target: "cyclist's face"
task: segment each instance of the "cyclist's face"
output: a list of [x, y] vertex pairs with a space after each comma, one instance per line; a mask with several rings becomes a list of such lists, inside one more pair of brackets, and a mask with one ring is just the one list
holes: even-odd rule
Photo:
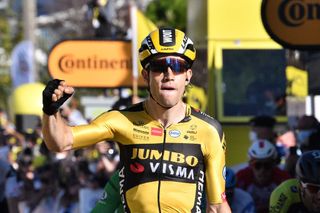
[[181, 100], [186, 86], [189, 82], [192, 75], [192, 71], [188, 67], [186, 62], [181, 58], [177, 56], [170, 56], [168, 57], [162, 57], [154, 59], [150, 64], [148, 76], [149, 79], [147, 79], [149, 84], [151, 95], [152, 93], [153, 98], [163, 106], [170, 107], [174, 106]]
[[270, 160], [265, 161], [261, 160], [262, 161], [258, 160], [260, 161], [255, 161], [250, 163], [250, 165], [253, 171], [255, 179], [255, 181], [259, 184], [263, 185], [269, 183], [270, 179], [271, 179], [274, 166], [274, 162]]
[[302, 193], [301, 196], [305, 207], [307, 207], [310, 212], [320, 212], [320, 185], [317, 185], [305, 183], [299, 183], [302, 185], [300, 185]]

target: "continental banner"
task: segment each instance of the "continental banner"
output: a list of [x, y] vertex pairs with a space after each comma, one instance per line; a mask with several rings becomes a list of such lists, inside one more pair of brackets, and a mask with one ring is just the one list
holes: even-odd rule
[[[102, 87], [106, 88], [121, 87], [132, 87], [132, 65], [131, 42], [127, 41], [87, 40], [64, 40], [53, 47], [49, 55], [48, 62], [48, 69], [51, 77], [65, 80], [70, 86], [79, 87]], [[140, 75], [139, 80], [139, 86], [145, 86], [143, 80]]]
[[265, 28], [271, 38], [286, 48], [303, 50], [314, 49], [320, 49], [320, 30], [319, 26], [320, 22], [320, 0], [263, 0], [261, 10], [262, 20]]

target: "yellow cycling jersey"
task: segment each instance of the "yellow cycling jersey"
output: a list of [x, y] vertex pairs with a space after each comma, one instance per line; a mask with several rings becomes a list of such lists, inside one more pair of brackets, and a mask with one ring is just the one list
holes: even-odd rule
[[280, 184], [277, 188], [275, 188], [271, 195], [270, 199], [269, 212], [272, 213], [298, 213], [307, 212], [301, 200], [299, 190], [299, 181], [296, 179], [289, 179]]
[[119, 179], [121, 199], [125, 212], [137, 212], [141, 213], [160, 212], [201, 212], [201, 202], [203, 195], [204, 187], [206, 187], [207, 196], [209, 204], [218, 204], [225, 201], [225, 152], [226, 146], [221, 126], [216, 120], [205, 114], [195, 110], [188, 105], [185, 118], [181, 121], [166, 128], [149, 116], [145, 109], [145, 104], [143, 102], [120, 111], [111, 111], [104, 113], [87, 125], [72, 127], [72, 131], [74, 139], [73, 148], [75, 149], [91, 145], [104, 140], [112, 140], [119, 143], [121, 164], [119, 174]]

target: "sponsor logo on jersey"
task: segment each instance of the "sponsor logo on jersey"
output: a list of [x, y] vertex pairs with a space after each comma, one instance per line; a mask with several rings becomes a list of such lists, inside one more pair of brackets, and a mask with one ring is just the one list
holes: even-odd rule
[[127, 207], [125, 195], [124, 191], [125, 177], [125, 173], [124, 171], [125, 167], [122, 167], [119, 171], [119, 184], [120, 188], [121, 202], [126, 213], [126, 211]]
[[197, 187], [196, 200], [196, 211], [197, 213], [201, 213], [201, 203], [203, 198], [204, 184], [204, 180], [205, 174], [201, 169], [200, 171], [200, 175], [198, 181]]
[[182, 166], [178, 166], [174, 164], [167, 163], [163, 163], [162, 165], [162, 169], [160, 166], [160, 162], [155, 162], [157, 163], [151, 162], [149, 164], [152, 173], [159, 174], [160, 171], [163, 174], [168, 174], [168, 175], [180, 178], [191, 180], [195, 180], [195, 178], [194, 169], [191, 169], [187, 167]]
[[149, 135], [149, 131], [147, 131], [141, 130], [137, 128], [133, 128], [133, 131], [139, 133]]
[[151, 135], [156, 136], [162, 136], [163, 132], [164, 131], [160, 128], [158, 128], [152, 127], [151, 130]]
[[194, 130], [193, 131], [197, 129], [197, 125], [193, 124], [190, 126], [190, 130]]
[[170, 130], [169, 133], [170, 136], [174, 138], [176, 138], [180, 136], [181, 134], [182, 133], [178, 130]]
[[283, 193], [281, 193], [277, 202], [275, 205], [270, 206], [270, 212], [279, 212], [283, 209], [283, 205], [284, 207], [286, 200], [289, 198]]
[[291, 186], [290, 189], [292, 192], [297, 193], [298, 192], [298, 188], [295, 186]]
[[105, 203], [105, 199], [106, 200], [108, 196], [107, 197], [107, 193], [108, 192], [104, 191], [99, 201], [101, 203]]
[[144, 121], [140, 120], [136, 121], [133, 121], [133, 124], [137, 126], [141, 126], [145, 125]]
[[131, 164], [130, 165], [130, 171], [132, 171], [134, 173], [140, 173], [144, 172], [144, 166], [142, 164], [135, 162]]
[[149, 140], [149, 136], [142, 135], [136, 134], [133, 133], [133, 138], [135, 139], [142, 140], [146, 141]]
[[152, 181], [163, 180], [168, 180], [187, 183], [198, 183], [200, 175], [200, 170], [203, 170], [204, 164], [204, 156], [203, 156], [200, 144], [186, 143], [175, 143], [165, 142], [167, 143], [147, 144], [143, 144], [127, 145], [120, 147], [120, 153], [127, 153], [122, 157], [126, 158], [124, 162], [126, 170], [126, 175], [130, 174], [130, 178], [126, 179], [126, 190], [140, 184]]
[[187, 133], [190, 134], [197, 134], [197, 131], [192, 130], [188, 130]]
[[162, 152], [156, 149], [135, 148], [134, 148], [133, 147], [131, 159], [135, 159], [146, 160], [146, 159], [153, 160], [158, 160], [162, 157], [163, 160], [171, 162], [178, 164], [187, 164], [188, 166], [195, 167], [198, 163], [199, 161], [197, 157], [192, 155], [186, 155], [182, 153], [166, 150], [164, 150], [163, 154]]

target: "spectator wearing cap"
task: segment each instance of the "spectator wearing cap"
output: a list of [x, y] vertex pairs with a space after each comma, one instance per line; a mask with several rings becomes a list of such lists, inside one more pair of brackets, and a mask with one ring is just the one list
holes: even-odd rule
[[236, 173], [237, 179], [237, 186], [242, 189], [248, 192], [252, 196], [255, 203], [256, 213], [264, 213], [268, 212], [268, 208], [269, 198], [271, 193], [275, 187], [285, 180], [289, 179], [290, 175], [285, 171], [282, 170], [277, 167], [277, 152], [275, 147], [270, 141], [266, 140], [257, 140], [252, 143], [248, 151], [249, 161], [248, 166], [241, 170]]

